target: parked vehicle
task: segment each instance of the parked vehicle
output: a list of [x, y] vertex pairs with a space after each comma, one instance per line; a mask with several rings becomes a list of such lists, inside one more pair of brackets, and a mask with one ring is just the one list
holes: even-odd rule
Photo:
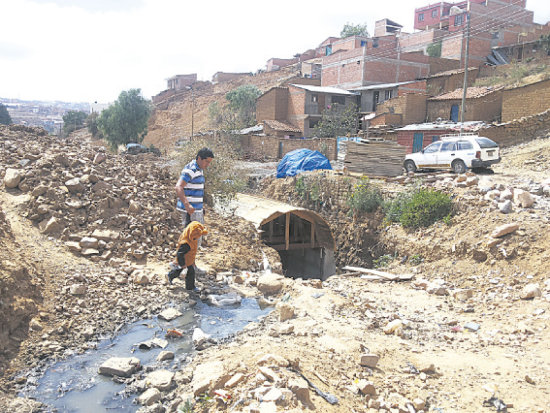
[[472, 134], [463, 134], [461, 135], [443, 135], [440, 140], [429, 145], [421, 151], [406, 155], [404, 162], [404, 167], [407, 172], [414, 172], [419, 169], [450, 169], [456, 173], [464, 173], [467, 169], [478, 168], [487, 168], [496, 163], [500, 162], [500, 152], [498, 144], [490, 139]]
[[162, 155], [161, 154], [159, 149], [157, 148], [151, 147], [149, 148], [141, 144], [137, 143], [128, 143], [126, 146], [126, 150], [121, 154], [136, 155], [142, 153], [149, 153], [149, 152], [153, 153], [158, 156]]

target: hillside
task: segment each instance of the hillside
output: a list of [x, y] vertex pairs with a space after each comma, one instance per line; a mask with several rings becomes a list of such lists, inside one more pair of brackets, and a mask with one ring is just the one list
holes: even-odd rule
[[225, 102], [225, 95], [230, 91], [247, 84], [255, 85], [264, 92], [291, 79], [296, 75], [295, 68], [289, 67], [278, 71], [245, 76], [230, 81], [213, 84], [209, 82], [198, 82], [193, 87], [193, 91], [189, 90], [180, 91], [156, 104], [155, 109], [149, 123], [148, 133], [143, 142], [148, 145], [152, 144], [164, 150], [173, 148], [176, 141], [183, 138], [188, 138], [191, 134], [191, 124], [193, 119], [194, 134], [198, 134], [213, 130], [209, 123], [208, 108], [214, 102], [219, 102], [222, 106]]

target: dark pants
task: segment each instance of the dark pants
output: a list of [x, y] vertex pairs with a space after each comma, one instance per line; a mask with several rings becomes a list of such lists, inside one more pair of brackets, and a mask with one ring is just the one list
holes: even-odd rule
[[185, 279], [186, 290], [193, 290], [195, 287], [195, 270], [194, 266], [188, 266], [187, 269], [187, 273]]

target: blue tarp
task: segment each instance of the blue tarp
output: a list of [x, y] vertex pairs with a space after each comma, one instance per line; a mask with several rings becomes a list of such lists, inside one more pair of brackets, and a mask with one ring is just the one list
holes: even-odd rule
[[319, 169], [332, 169], [330, 162], [325, 156], [318, 151], [303, 148], [294, 150], [286, 154], [279, 163], [277, 167], [277, 178], [281, 178], [285, 177], [294, 176], [304, 171], [316, 170]]

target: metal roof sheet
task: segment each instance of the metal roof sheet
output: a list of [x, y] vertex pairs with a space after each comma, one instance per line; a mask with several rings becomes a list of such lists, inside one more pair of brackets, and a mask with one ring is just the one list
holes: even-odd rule
[[332, 94], [349, 95], [355, 95], [357, 94], [348, 90], [332, 87], [324, 87], [311, 85], [297, 84], [292, 84], [290, 85], [296, 87], [313, 92], [322, 93]]
[[359, 91], [372, 90], [393, 88], [399, 86], [417, 82], [418, 81], [405, 81], [403, 82], [390, 83], [380, 84], [376, 84], [365, 86], [358, 87], [350, 90]]

